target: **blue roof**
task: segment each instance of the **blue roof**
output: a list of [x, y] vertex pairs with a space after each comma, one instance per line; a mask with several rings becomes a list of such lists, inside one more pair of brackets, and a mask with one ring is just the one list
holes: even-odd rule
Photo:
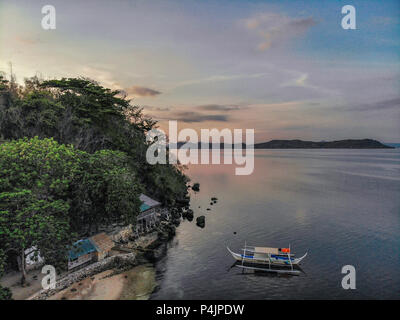
[[140, 207], [140, 211], [143, 212], [151, 208], [150, 206], [145, 203], [142, 203]]
[[161, 205], [161, 203], [157, 201], [152, 199], [144, 194], [140, 194], [139, 198], [142, 203], [140, 207], [140, 211], [143, 212], [148, 210], [154, 207]]
[[93, 244], [89, 239], [86, 239], [82, 240], [78, 240], [78, 241], [74, 243], [72, 248], [69, 252], [69, 260], [73, 260], [83, 255], [93, 252], [97, 251], [96, 248]]

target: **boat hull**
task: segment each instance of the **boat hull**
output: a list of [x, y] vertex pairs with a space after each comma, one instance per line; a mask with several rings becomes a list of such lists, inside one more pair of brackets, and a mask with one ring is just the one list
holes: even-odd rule
[[282, 255], [275, 255], [271, 254], [269, 257], [265, 259], [232, 252], [229, 248], [227, 248], [235, 260], [246, 263], [255, 264], [275, 265], [286, 266], [297, 265], [304, 259], [307, 254], [307, 253], [301, 257], [299, 258], [290, 257]]

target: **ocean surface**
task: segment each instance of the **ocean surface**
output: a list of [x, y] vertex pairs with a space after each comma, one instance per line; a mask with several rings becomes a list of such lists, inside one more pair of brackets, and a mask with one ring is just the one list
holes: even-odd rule
[[[200, 192], [191, 194], [191, 206], [196, 216], [206, 215], [206, 227], [202, 229], [196, 226], [195, 219], [191, 222], [185, 221], [177, 228], [177, 236], [169, 244], [167, 255], [156, 264], [158, 286], [151, 299], [400, 299], [400, 149], [384, 150], [304, 150], [255, 150], [255, 172], [249, 176], [235, 176], [234, 171], [235, 165], [192, 165], [186, 172], [194, 182], [200, 182]], [[297, 256], [309, 252], [301, 266], [303, 272], [299, 276], [277, 275], [247, 271], [243, 274], [241, 268], [231, 267], [234, 261], [227, 250], [227, 245], [236, 252], [242, 248], [245, 242], [249, 245], [284, 247], [290, 246]], [[344, 276], [341, 272], [344, 265], [353, 265], [356, 270], [356, 290], [343, 290], [341, 283]], [[217, 204], [211, 206], [209, 199], [214, 196], [218, 198]]]

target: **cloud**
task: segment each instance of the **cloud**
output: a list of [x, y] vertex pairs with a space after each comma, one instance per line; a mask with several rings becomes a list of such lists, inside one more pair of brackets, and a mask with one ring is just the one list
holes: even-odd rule
[[310, 129], [310, 126], [308, 125], [287, 125], [279, 127], [280, 130], [297, 131], [305, 131]]
[[175, 120], [181, 121], [189, 123], [198, 122], [214, 121], [221, 122], [227, 122], [228, 120], [228, 116], [226, 115], [219, 114], [211, 115], [203, 114], [195, 112], [179, 112], [174, 115], [176, 116]]
[[159, 91], [144, 87], [138, 86], [133, 86], [124, 90], [128, 95], [131, 95], [139, 97], [153, 97], [158, 95], [162, 93]]
[[202, 84], [206, 83], [221, 82], [232, 81], [246, 79], [253, 79], [262, 78], [271, 74], [269, 73], [248, 73], [246, 74], [241, 74], [219, 75], [214, 75], [204, 78], [188, 80], [183, 81], [179, 83], [177, 83], [176, 87], [180, 87], [184, 86]]
[[161, 110], [157, 110], [158, 108], [154, 108], [155, 113], [150, 115], [155, 119], [159, 121], [175, 120], [188, 123], [198, 123], [211, 121], [222, 122], [226, 122], [229, 120], [229, 116], [224, 114], [207, 114], [198, 112], [190, 111], [186, 108], [179, 110], [175, 110], [168, 108], [159, 108]]
[[308, 78], [308, 74], [304, 74], [299, 77], [299, 78], [295, 80], [295, 84], [298, 86], [305, 86], [307, 85], [306, 82]]
[[243, 107], [236, 105], [225, 105], [213, 104], [209, 104], [207, 105], [203, 105], [196, 107], [199, 109], [207, 111], [232, 111], [241, 109]]
[[41, 42], [42, 41], [37, 38], [27, 37], [18, 35], [18, 36], [15, 37], [15, 40], [19, 43], [25, 45], [32, 45], [37, 44]]
[[83, 66], [81, 69], [81, 76], [84, 77], [95, 80], [96, 81], [108, 88], [110, 88], [114, 90], [119, 90], [121, 87], [117, 80], [115, 80], [114, 74], [110, 71], [95, 67], [89, 66]]
[[303, 18], [291, 18], [280, 14], [272, 13], [264, 13], [245, 20], [245, 25], [248, 29], [256, 32], [264, 40], [257, 46], [261, 50], [265, 50], [270, 48], [273, 46], [277, 46], [292, 38], [300, 36], [304, 34], [313, 26], [317, 24], [313, 17]]
[[169, 107], [158, 107], [145, 105], [145, 106], [142, 107], [146, 110], [152, 111], [165, 112], [171, 111]]
[[383, 110], [400, 109], [400, 97], [395, 98], [387, 100], [380, 101], [373, 103], [360, 105], [352, 107], [347, 108], [347, 110], [354, 111], [376, 111]]
[[287, 86], [306, 87], [308, 87], [310, 86], [307, 81], [309, 77], [307, 73], [302, 73], [294, 79], [282, 85], [282, 86], [286, 87]]
[[[166, 107], [144, 106], [145, 111], [149, 112], [156, 119], [160, 121], [169, 120], [175, 120], [188, 123], [199, 123], [211, 121], [218, 122], [227, 122], [230, 118], [229, 114], [224, 114], [227, 112], [241, 110], [245, 108], [234, 104], [230, 105], [210, 104], [205, 105], [193, 106]], [[192, 111], [195, 109], [200, 111]]]

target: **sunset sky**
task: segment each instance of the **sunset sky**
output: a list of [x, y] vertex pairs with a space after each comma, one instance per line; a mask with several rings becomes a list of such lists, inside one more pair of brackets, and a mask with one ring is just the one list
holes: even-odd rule
[[[386, 142], [400, 142], [400, 1], [322, 1], [255, 1], [222, 0], [218, 1], [164, 0], [116, 1], [0, 0], [0, 70], [9, 72], [9, 61], [20, 83], [26, 77], [39, 74], [44, 78], [87, 76], [110, 88], [124, 90], [134, 102], [160, 122], [162, 129], [168, 119], [179, 121], [179, 128], [255, 128], [256, 142], [274, 139], [286, 139], [331, 140], [347, 138], [371, 138]], [[348, 4], [356, 8], [357, 30], [344, 30], [341, 26], [341, 7]], [[44, 30], [41, 26], [41, 8], [49, 3], [56, 8], [56, 30]]]

